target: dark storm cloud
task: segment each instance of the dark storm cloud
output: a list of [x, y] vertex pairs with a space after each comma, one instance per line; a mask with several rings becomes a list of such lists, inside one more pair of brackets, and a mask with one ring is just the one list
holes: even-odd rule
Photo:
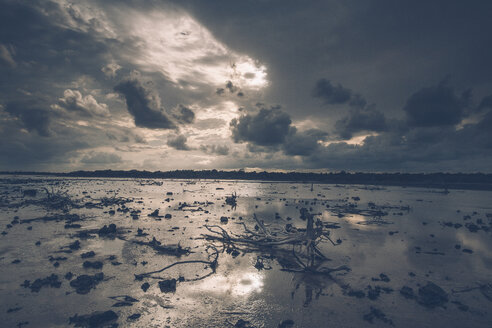
[[365, 108], [350, 109], [349, 115], [337, 121], [335, 125], [336, 131], [341, 138], [347, 140], [352, 138], [354, 134], [361, 132], [381, 132], [387, 129], [386, 119], [383, 113], [373, 108], [373, 105]]
[[69, 164], [72, 156], [76, 156], [78, 150], [84, 149], [90, 147], [88, 140], [82, 140], [83, 135], [77, 131], [67, 130], [66, 131], [60, 130], [56, 134], [49, 129], [50, 135], [44, 134], [40, 138], [36, 130], [34, 133], [26, 133], [20, 130], [19, 127], [9, 121], [0, 120], [0, 168], [4, 170], [51, 170], [54, 162], [58, 164], [58, 169]]
[[425, 127], [455, 125], [459, 123], [466, 115], [466, 108], [469, 101], [467, 92], [460, 96], [456, 95], [454, 89], [448, 86], [446, 82], [441, 82], [438, 86], [425, 87], [410, 96], [406, 103], [405, 107], [403, 108], [406, 113], [408, 123], [410, 126]]
[[248, 142], [260, 146], [275, 146], [283, 143], [290, 130], [292, 122], [289, 115], [279, 109], [274, 108], [270, 109], [263, 108], [256, 114], [248, 114], [232, 120], [230, 124], [233, 139], [236, 143], [241, 142]]
[[167, 145], [177, 150], [178, 150], [188, 151], [192, 149], [187, 145], [187, 140], [186, 136], [182, 135], [176, 135], [178, 136], [169, 137], [167, 141]]
[[485, 97], [481, 100], [481, 101], [478, 107], [478, 110], [481, 111], [485, 109], [492, 109], [492, 95], [490, 95]]
[[313, 96], [323, 99], [326, 104], [344, 104], [349, 102], [352, 96], [352, 91], [344, 87], [340, 84], [338, 84], [335, 86], [328, 80], [323, 78], [323, 79], [318, 80], [313, 91]]
[[53, 113], [46, 109], [37, 107], [33, 107], [29, 104], [14, 102], [9, 102], [5, 107], [5, 111], [13, 117], [18, 119], [22, 125], [24, 127], [29, 131], [35, 131], [41, 136], [46, 137], [51, 135], [50, 124], [52, 119]]
[[[241, 116], [230, 123], [233, 141], [245, 144], [254, 154], [229, 155], [238, 159], [234, 165], [242, 166], [241, 158], [249, 156], [248, 165], [255, 166], [255, 158], [262, 158], [258, 166], [273, 163], [282, 169], [283, 162], [310, 168], [378, 170], [490, 170], [492, 159], [492, 98], [491, 94], [492, 58], [492, 3], [487, 1], [411, 1], [399, 3], [389, 0], [377, 0], [372, 2], [319, 0], [308, 2], [272, 0], [254, 3], [192, 0], [168, 1], [111, 1], [93, 0], [89, 2], [15, 1], [0, 1], [0, 161], [3, 168], [17, 168], [20, 164], [43, 167], [64, 163], [68, 167], [92, 149], [106, 145], [117, 147], [124, 143], [132, 150], [134, 141], [130, 129], [123, 129], [111, 120], [127, 115], [127, 111], [112, 95], [114, 85], [124, 97], [137, 126], [159, 129], [176, 129], [179, 124], [186, 124], [191, 136], [198, 134], [201, 144], [208, 145], [208, 139], [202, 136], [226, 124], [223, 113], [201, 120], [201, 109], [223, 108], [219, 104], [227, 100], [244, 109]], [[223, 85], [206, 83], [191, 67], [185, 80], [170, 80], [157, 63], [148, 63], [144, 55], [147, 38], [130, 29], [136, 16], [168, 10], [174, 15], [190, 15], [226, 49], [249, 58], [266, 68], [268, 87], [245, 91], [239, 89], [244, 86], [233, 77], [225, 77]], [[139, 80], [153, 80], [163, 105], [149, 92], [147, 84], [126, 85], [118, 79], [140, 70]], [[229, 60], [230, 56], [209, 54], [196, 61], [218, 67]], [[281, 110], [261, 107], [254, 113], [247, 108], [254, 102], [283, 104]], [[371, 133], [362, 144], [355, 145], [337, 141]], [[196, 120], [189, 113], [162, 109], [181, 108], [175, 104], [192, 105]], [[213, 145], [217, 139], [200, 151], [208, 153], [226, 153]], [[455, 89], [445, 83], [436, 84], [437, 79], [450, 75]], [[246, 83], [257, 77], [255, 72], [241, 72]], [[324, 131], [313, 130], [304, 122], [316, 122]], [[473, 88], [476, 102], [471, 101], [471, 94], [463, 89]], [[188, 148], [185, 142], [170, 142], [177, 147]]]
[[144, 88], [140, 82], [136, 80], [130, 80], [121, 82], [113, 88], [114, 90], [124, 96], [126, 101], [128, 112], [134, 117], [135, 125], [141, 127], [153, 129], [174, 129], [177, 127], [162, 110], [154, 107], [156, 107], [152, 100], [150, 92]]
[[312, 129], [305, 131], [301, 132], [297, 132], [297, 129], [293, 127], [291, 131], [287, 137], [285, 142], [283, 146], [283, 150], [286, 155], [295, 156], [307, 156], [311, 154], [320, 148], [318, 141], [326, 139], [327, 133], [316, 129]]
[[[0, 74], [8, 74], [10, 83], [2, 86], [0, 93], [4, 93], [8, 96], [14, 94], [19, 85], [27, 89], [41, 90], [45, 93], [52, 95], [55, 83], [69, 83], [73, 81], [74, 75], [87, 74], [92, 74], [97, 77], [103, 75], [100, 68], [105, 56], [114, 44], [119, 43], [114, 39], [102, 37], [94, 31], [94, 27], [88, 26], [79, 19], [77, 21], [78, 27], [69, 27], [67, 22], [75, 17], [73, 12], [63, 10], [59, 4], [50, 1], [36, 2], [3, 1], [0, 5], [0, 41], [9, 52], [16, 65], [8, 67], [0, 65]], [[92, 18], [93, 24], [98, 25], [98, 18]]]
[[315, 129], [311, 129], [299, 132], [293, 125], [289, 115], [276, 106], [269, 108], [262, 108], [256, 113], [249, 113], [231, 121], [230, 125], [234, 142], [238, 143], [242, 142], [246, 142], [250, 152], [270, 152], [280, 150], [285, 154], [291, 156], [307, 156], [316, 150], [319, 146], [318, 141], [326, 139], [328, 133]]
[[195, 114], [191, 109], [179, 104], [175, 109], [173, 115], [177, 122], [183, 124], [190, 124], [194, 123], [195, 119]]
[[375, 109], [375, 105], [367, 106], [367, 102], [364, 97], [343, 86], [339, 83], [335, 86], [328, 80], [324, 78], [317, 81], [313, 91], [313, 96], [324, 99], [326, 104], [336, 105], [347, 104], [352, 108], [340, 119], [335, 122], [335, 132], [341, 139], [346, 140], [351, 139], [356, 134], [363, 132], [381, 132], [387, 130], [387, 124], [385, 115], [380, 111]]

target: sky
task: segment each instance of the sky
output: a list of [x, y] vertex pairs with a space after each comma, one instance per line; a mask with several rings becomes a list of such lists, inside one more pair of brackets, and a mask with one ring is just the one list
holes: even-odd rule
[[418, 0], [330, 1], [251, 0], [247, 1], [69, 0], [0, 1], [0, 170], [59, 171], [110, 169], [165, 170], [186, 169], [218, 169], [387, 172], [492, 172], [492, 1]]

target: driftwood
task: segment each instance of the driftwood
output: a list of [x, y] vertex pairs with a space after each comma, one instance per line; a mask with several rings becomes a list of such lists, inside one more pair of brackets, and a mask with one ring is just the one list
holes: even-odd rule
[[[195, 281], [204, 279], [210, 276], [215, 273], [218, 265], [218, 259], [219, 253], [217, 249], [212, 246], [207, 246], [208, 260], [188, 260], [175, 262], [161, 269], [153, 271], [143, 273], [139, 274], [135, 274], [135, 280], [143, 280], [143, 278], [152, 278], [161, 280], [165, 278], [157, 276], [153, 276], [154, 274], [161, 273], [173, 267], [178, 265], [191, 264], [197, 263], [206, 264], [210, 268], [210, 272], [202, 276], [195, 278], [183, 280], [184, 281]], [[211, 253], [208, 253], [209, 248], [215, 252]]]
[[[282, 270], [292, 272], [308, 272], [316, 274], [323, 274], [328, 275], [333, 272], [338, 271], [351, 271], [347, 266], [340, 266], [336, 268], [329, 268], [320, 266], [321, 263], [329, 260], [319, 249], [317, 245], [324, 240], [329, 240], [334, 246], [338, 245], [329, 238], [330, 231], [324, 228], [322, 223], [318, 220], [315, 227], [314, 215], [310, 214], [306, 215], [306, 229], [291, 229], [288, 231], [272, 231], [254, 214], [254, 220], [256, 221], [255, 232], [248, 228], [244, 223], [240, 223], [244, 229], [244, 233], [239, 235], [230, 233], [223, 228], [217, 225], [205, 225], [205, 228], [212, 234], [201, 234], [203, 239], [213, 242], [219, 242], [223, 244], [225, 248], [239, 249], [242, 247], [249, 251], [263, 253], [269, 253], [277, 258], [278, 262], [283, 266]], [[296, 265], [292, 265], [292, 261], [285, 258], [286, 256], [294, 259]], [[291, 253], [286, 251], [286, 247], [291, 247]], [[284, 265], [281, 263], [289, 263], [289, 265]]]

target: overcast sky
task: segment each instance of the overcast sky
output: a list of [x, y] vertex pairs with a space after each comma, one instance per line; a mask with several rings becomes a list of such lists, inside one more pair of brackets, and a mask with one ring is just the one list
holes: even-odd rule
[[149, 1], [94, 0], [12, 1], [0, 0], [0, 170], [71, 171], [81, 169], [134, 169], [157, 170], [194, 169], [340, 170], [378, 172], [492, 172], [492, 1], [401, 1], [387, 0], [365, 1], [290, 1], [286, 0], [216, 1], [211, 0]]

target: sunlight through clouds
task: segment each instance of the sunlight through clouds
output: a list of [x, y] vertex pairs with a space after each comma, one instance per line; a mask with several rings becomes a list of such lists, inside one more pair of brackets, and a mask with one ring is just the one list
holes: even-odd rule
[[151, 13], [135, 13], [130, 24], [132, 37], [137, 40], [139, 54], [132, 60], [145, 72], [160, 72], [173, 82], [177, 84], [211, 84], [217, 86], [221, 86], [228, 80], [236, 78], [242, 87], [257, 89], [267, 85], [266, 74], [266, 67], [257, 63], [250, 57], [238, 54], [228, 48], [215, 39], [213, 35], [190, 16], [184, 13], [174, 12], [159, 12], [155, 11]]

